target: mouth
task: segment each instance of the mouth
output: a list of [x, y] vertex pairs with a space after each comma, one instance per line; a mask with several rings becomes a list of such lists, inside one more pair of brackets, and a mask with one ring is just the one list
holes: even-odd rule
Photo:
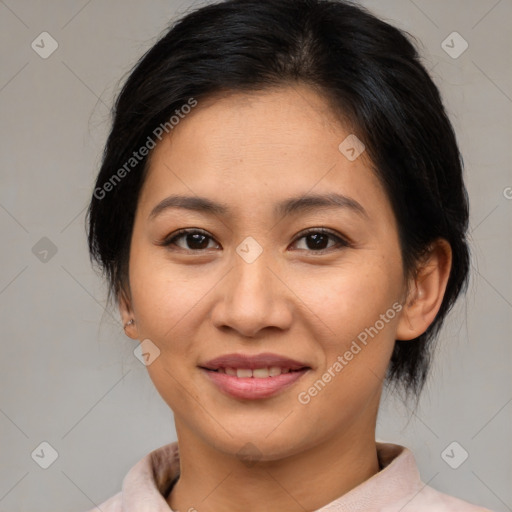
[[209, 361], [199, 366], [202, 371], [213, 384], [223, 393], [235, 398], [250, 400], [268, 398], [277, 394], [293, 384], [312, 368], [306, 364], [280, 355], [266, 353], [254, 356], [239, 354], [228, 354]]
[[270, 366], [272, 367], [254, 368], [256, 369], [244, 368], [220, 367], [216, 369], [204, 368], [204, 370], [232, 376], [238, 378], [255, 378], [259, 379], [266, 378], [273, 378], [287, 373], [300, 372], [310, 368], [308, 367], [303, 367], [298, 369], [284, 368], [277, 366]]
[[[232, 353], [219, 356], [200, 365], [203, 369], [214, 371], [220, 371], [232, 375], [236, 375], [240, 377], [250, 377], [248, 371], [256, 372], [255, 377], [261, 376], [265, 378], [269, 376], [274, 376], [291, 371], [301, 370], [309, 367], [306, 363], [273, 353], [263, 353], [254, 355], [237, 353]], [[242, 371], [242, 375], [237, 374]]]

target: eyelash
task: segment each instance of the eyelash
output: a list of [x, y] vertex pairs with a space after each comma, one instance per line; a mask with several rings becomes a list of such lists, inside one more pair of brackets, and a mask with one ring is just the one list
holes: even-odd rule
[[[352, 244], [346, 239], [340, 236], [334, 232], [325, 228], [311, 228], [299, 234], [293, 242], [294, 245], [299, 240], [311, 234], [321, 234], [328, 235], [332, 238], [337, 240], [337, 245], [341, 248], [345, 248], [352, 247]], [[167, 247], [174, 245], [176, 240], [190, 234], [201, 234], [213, 240], [213, 238], [206, 232], [200, 229], [187, 228], [179, 230], [163, 240], [159, 245]], [[312, 252], [322, 254], [336, 248], [336, 245], [322, 250], [300, 249]], [[178, 248], [188, 252], [203, 252], [208, 249], [186, 249]]]

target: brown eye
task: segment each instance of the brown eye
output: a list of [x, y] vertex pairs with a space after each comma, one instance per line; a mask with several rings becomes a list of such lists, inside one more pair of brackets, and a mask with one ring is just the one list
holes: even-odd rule
[[[303, 233], [295, 240], [294, 245], [304, 238], [305, 243], [305, 247], [299, 247], [300, 250], [305, 250], [311, 252], [322, 252], [337, 247], [350, 247], [350, 243], [340, 236], [330, 231], [323, 228], [315, 228]], [[215, 248], [214, 246], [208, 245], [215, 240], [204, 231], [195, 229], [182, 229], [166, 238], [160, 245], [167, 247], [175, 246], [186, 251], [202, 251], [208, 249]]]
[[[304, 233], [298, 238], [297, 238], [295, 243], [301, 239], [305, 239], [305, 247], [299, 249], [317, 252], [330, 249], [337, 246], [346, 247], [351, 245], [344, 239], [328, 230], [316, 228], [317, 229], [312, 229]], [[334, 243], [328, 246], [330, 238]]]
[[[166, 246], [177, 246], [185, 250], [195, 251], [199, 251], [210, 248], [208, 243], [213, 240], [211, 237], [204, 232], [199, 230], [193, 230], [181, 230], [167, 238], [165, 240], [161, 245]], [[177, 242], [184, 239], [183, 245]]]

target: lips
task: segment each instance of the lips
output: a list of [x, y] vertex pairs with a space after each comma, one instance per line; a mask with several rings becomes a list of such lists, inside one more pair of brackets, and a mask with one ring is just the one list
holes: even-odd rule
[[311, 369], [304, 363], [290, 358], [269, 353], [265, 353], [252, 356], [239, 354], [228, 354], [216, 358], [199, 365], [204, 374], [221, 392], [235, 398], [246, 400], [257, 400], [271, 397], [291, 386]]
[[240, 369], [255, 370], [267, 368], [279, 368], [281, 373], [286, 373], [282, 370], [295, 371], [310, 368], [307, 364], [290, 358], [270, 353], [264, 353], [256, 355], [230, 354], [223, 355], [208, 361], [198, 366], [207, 370], [216, 371], [230, 369]]

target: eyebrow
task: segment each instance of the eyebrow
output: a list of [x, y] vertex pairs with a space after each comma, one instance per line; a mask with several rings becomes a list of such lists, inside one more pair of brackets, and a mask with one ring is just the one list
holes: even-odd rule
[[[319, 195], [306, 195], [287, 199], [275, 205], [273, 214], [277, 217], [284, 217], [293, 214], [313, 211], [320, 208], [340, 208], [347, 209], [354, 212], [363, 217], [369, 218], [367, 213], [363, 206], [354, 199], [338, 193], [331, 193]], [[226, 216], [230, 214], [230, 207], [224, 203], [216, 202], [204, 197], [194, 196], [172, 195], [164, 199], [154, 207], [149, 215], [149, 219], [153, 219], [164, 211], [171, 208], [179, 208], [213, 215]]]

